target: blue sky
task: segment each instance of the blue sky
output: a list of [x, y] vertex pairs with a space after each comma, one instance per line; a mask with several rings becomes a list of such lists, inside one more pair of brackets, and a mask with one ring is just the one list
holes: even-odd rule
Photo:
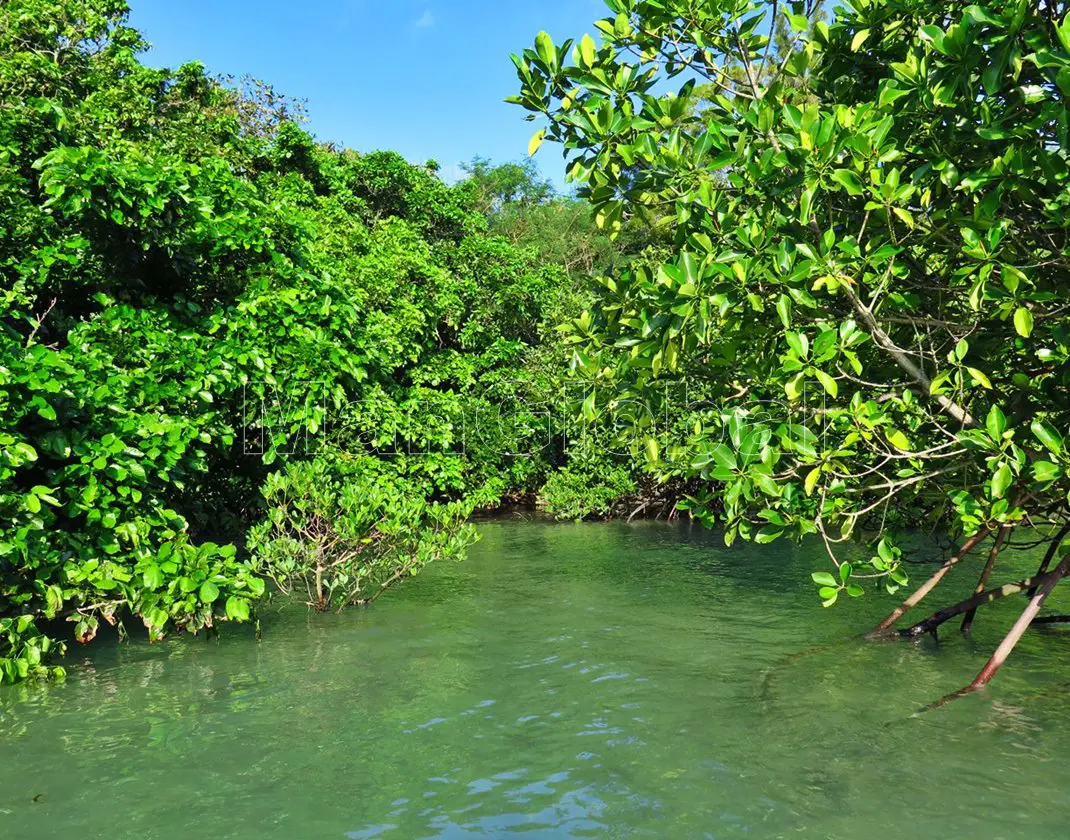
[[[131, 0], [131, 20], [153, 46], [145, 61], [154, 66], [176, 66], [190, 60], [201, 60], [211, 72], [239, 76], [246, 72], [270, 82], [279, 91], [308, 101], [309, 127], [321, 140], [331, 140], [357, 150], [394, 149], [415, 163], [435, 158], [449, 181], [459, 176], [458, 164], [477, 154], [499, 161], [523, 158], [534, 125], [523, 121], [524, 110], [501, 101], [519, 88], [509, 54], [530, 45], [541, 28], [559, 40], [596, 32], [592, 22], [608, 14], [602, 0], [298, 0]], [[561, 186], [564, 166], [558, 149], [545, 146], [536, 157], [543, 172]]]

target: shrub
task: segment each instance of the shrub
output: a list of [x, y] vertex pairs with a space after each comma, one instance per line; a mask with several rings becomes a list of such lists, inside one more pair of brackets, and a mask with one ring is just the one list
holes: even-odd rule
[[540, 491], [539, 498], [545, 509], [559, 519], [571, 519], [576, 520], [611, 515], [622, 501], [636, 493], [638, 489], [632, 468], [628, 465], [601, 462], [592, 464], [569, 464], [552, 473]]
[[259, 559], [259, 570], [276, 583], [280, 591], [304, 598], [310, 607], [320, 610], [372, 603], [394, 582], [416, 575], [426, 564], [439, 559], [461, 559], [467, 546], [476, 540], [475, 529], [464, 521], [471, 511], [471, 503], [434, 503], [426, 501], [414, 486], [381, 470], [369, 459], [349, 465], [322, 458], [294, 463], [268, 477], [262, 491], [268, 507], [267, 517], [250, 530], [247, 547]]

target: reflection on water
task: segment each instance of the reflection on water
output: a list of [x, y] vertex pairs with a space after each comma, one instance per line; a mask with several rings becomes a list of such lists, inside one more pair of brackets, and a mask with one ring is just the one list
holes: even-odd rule
[[[853, 639], [889, 606], [877, 597], [823, 611], [806, 581], [820, 551], [788, 546], [723, 548], [714, 536], [688, 527], [653, 523], [568, 525], [510, 522], [482, 525], [484, 537], [465, 564], [437, 566], [383, 598], [373, 610], [320, 617], [289, 608], [268, 615], [262, 644], [240, 629], [213, 639], [175, 639], [153, 647], [140, 642], [78, 650], [67, 684], [9, 689], [0, 694], [0, 837], [27, 838], [238, 838], [748, 837], [857, 838], [1064, 838], [1070, 815], [1067, 720], [1070, 640], [1058, 628], [1032, 633], [990, 689], [918, 718], [915, 710], [972, 678], [1016, 609], [979, 615], [973, 639], [870, 644]], [[972, 570], [955, 583], [968, 591]]]

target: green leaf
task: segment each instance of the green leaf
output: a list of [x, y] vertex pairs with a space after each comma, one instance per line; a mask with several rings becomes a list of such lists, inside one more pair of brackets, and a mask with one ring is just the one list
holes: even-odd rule
[[887, 563], [893, 563], [895, 560], [895, 555], [892, 544], [886, 539], [882, 539], [879, 541], [877, 549], [879, 557]]
[[212, 604], [219, 596], [219, 590], [217, 585], [211, 581], [206, 581], [200, 586], [199, 595], [201, 601], [206, 604]]
[[803, 190], [800, 198], [798, 218], [800, 224], [808, 224], [811, 217], [811, 208], [814, 195], [814, 191], [811, 187]]
[[992, 383], [986, 374], [978, 369], [973, 367], [966, 367], [966, 369], [974, 383], [990, 390], [992, 387]]
[[838, 582], [834, 576], [827, 572], [816, 572], [811, 575], [813, 581], [820, 586], [827, 587], [834, 587], [838, 586]]
[[792, 303], [790, 298], [786, 295], [782, 293], [779, 297], [776, 304], [776, 310], [785, 329], [789, 329], [792, 322]]
[[937, 26], [933, 25], [922, 25], [919, 30], [919, 35], [923, 40], [933, 44], [941, 51], [943, 51], [943, 45], [945, 36], [944, 31]]
[[869, 37], [870, 33], [870, 29], [866, 28], [867, 29], [862, 29], [857, 32], [852, 39], [850, 48], [852, 52], [857, 52]]
[[1006, 462], [1002, 463], [993, 476], [991, 485], [993, 498], [999, 499], [1004, 497], [1006, 491], [1013, 482], [1014, 475]]
[[54, 421], [57, 419], [57, 414], [54, 407], [50, 404], [46, 402], [38, 407], [37, 411], [38, 415], [47, 420]]
[[550, 35], [544, 31], [540, 31], [535, 37], [536, 52], [552, 73], [556, 69], [557, 55], [556, 48]]
[[164, 584], [164, 575], [161, 569], [154, 564], [147, 567], [143, 574], [143, 578], [144, 584], [148, 589], [153, 590], [158, 588]]
[[583, 63], [589, 67], [595, 63], [596, 57], [596, 44], [589, 34], [585, 34], [581, 40], [579, 46], [580, 55]]
[[818, 369], [814, 369], [814, 373], [826, 392], [834, 398], [838, 396], [838, 384], [836, 380], [826, 372]]
[[226, 602], [225, 608], [227, 617], [232, 620], [239, 621], [248, 621], [250, 617], [249, 603], [246, 599], [235, 596], [229, 596]]
[[1013, 317], [1015, 329], [1021, 337], [1029, 337], [1033, 331], [1034, 321], [1032, 313], [1027, 307], [1019, 307], [1015, 312]]
[[762, 491], [765, 495], [775, 498], [779, 498], [782, 494], [781, 488], [770, 475], [762, 472], [755, 472], [750, 475], [754, 482]]
[[1062, 475], [1062, 470], [1058, 465], [1048, 461], [1041, 460], [1034, 462], [1033, 467], [1032, 466], [1034, 479], [1039, 482], [1044, 483], [1049, 483], [1058, 479]]
[[785, 335], [786, 340], [792, 350], [798, 358], [803, 359], [807, 357], [809, 350], [809, 342], [805, 334], [800, 332], [792, 332], [788, 331]]
[[902, 431], [893, 429], [893, 430], [886, 432], [886, 437], [889, 442], [898, 449], [905, 452], [913, 451], [911, 443], [907, 437]]
[[783, 534], [783, 529], [773, 525], [766, 525], [755, 535], [754, 540], [757, 544], [768, 544], [773, 542]]
[[989, 412], [986, 422], [986, 429], [991, 437], [998, 442], [1002, 437], [1007, 428], [1007, 421], [1006, 417], [998, 405], [993, 405]]
[[800, 398], [802, 391], [802, 384], [804, 380], [803, 372], [799, 372], [794, 378], [785, 381], [784, 388], [789, 400], [793, 402]]
[[1030, 427], [1033, 433], [1037, 438], [1048, 450], [1057, 455], [1062, 452], [1064, 440], [1062, 435], [1046, 420], [1037, 419], [1033, 421]]
[[1070, 53], [1070, 12], [1068, 12], [1060, 23], [1055, 27], [1057, 36], [1064, 49]]
[[937, 395], [944, 391], [944, 387], [951, 378], [953, 372], [949, 370], [943, 371], [934, 378], [930, 384], [930, 394]]
[[738, 468], [738, 463], [734, 452], [725, 443], [718, 443], [712, 448], [711, 453], [716, 463], [721, 467], [727, 470], [733, 471]]
[[862, 183], [858, 176], [854, 171], [846, 169], [837, 169], [832, 174], [832, 179], [841, 185], [851, 196], [858, 196], [863, 194], [864, 188]]
[[915, 226], [915, 222], [911, 213], [905, 209], [900, 207], [893, 207], [892, 209], [894, 214], [907, 225], [912, 230]]

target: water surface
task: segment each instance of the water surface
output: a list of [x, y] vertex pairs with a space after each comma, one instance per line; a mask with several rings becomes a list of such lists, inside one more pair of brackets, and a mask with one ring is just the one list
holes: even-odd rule
[[[688, 526], [656, 523], [567, 525], [518, 521], [481, 524], [483, 538], [463, 564], [441, 564], [391, 592], [372, 609], [318, 617], [293, 608], [268, 613], [260, 644], [246, 630], [227, 630], [219, 638], [100, 644], [74, 652], [67, 683], [0, 691], [0, 838], [270, 839], [572, 837], [729, 838], [1066, 838], [1070, 829], [1070, 666], [1070, 636], [1058, 629], [1032, 632], [990, 689], [918, 717], [916, 709], [969, 681], [1022, 604], [980, 613], [972, 640], [949, 631], [943, 643], [868, 643], [850, 639], [888, 609], [891, 599], [871, 597], [823, 611], [807, 579], [821, 561], [818, 546], [723, 547], [715, 536]], [[972, 568], [953, 582], [961, 592], [972, 587]]]

